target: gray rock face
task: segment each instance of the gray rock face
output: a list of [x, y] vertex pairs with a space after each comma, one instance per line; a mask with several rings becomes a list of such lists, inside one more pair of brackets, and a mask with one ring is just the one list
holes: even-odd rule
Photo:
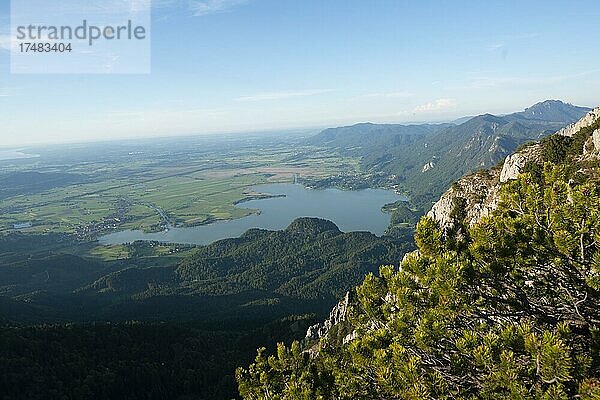
[[448, 189], [441, 197], [433, 206], [427, 215], [435, 220], [443, 227], [451, 227], [453, 222], [451, 217], [451, 213], [454, 207], [453, 203], [453, 199], [457, 197], [454, 189]]
[[592, 142], [594, 146], [594, 148], [597, 154], [600, 153], [600, 129], [598, 129], [594, 131], [592, 135]]
[[500, 176], [500, 182], [503, 183], [513, 179], [516, 179], [525, 165], [529, 162], [536, 162], [540, 161], [541, 145], [539, 144], [535, 144], [526, 147], [520, 151], [509, 156], [507, 158], [504, 163]]
[[[465, 221], [471, 226], [490, 214], [498, 205], [500, 201], [500, 189], [502, 184], [517, 177], [528, 162], [541, 162], [541, 145], [537, 143], [523, 148], [506, 159], [501, 170], [493, 169], [468, 175], [460, 179], [447, 191], [442, 195], [439, 201], [435, 203], [427, 215], [437, 221], [443, 229], [451, 228], [454, 223], [453, 212], [456, 207], [460, 207], [460, 214], [465, 217]], [[305, 343], [312, 343], [326, 337], [333, 327], [343, 322], [347, 321], [348, 311], [354, 301], [349, 291], [343, 300], [334, 307], [328, 319], [322, 323], [310, 327], [306, 333]], [[589, 126], [600, 118], [600, 106], [590, 112], [579, 121], [560, 130], [556, 134], [571, 137], [582, 128]], [[600, 128], [592, 134], [585, 146], [583, 156], [600, 157]], [[342, 340], [344, 344], [354, 340], [358, 335], [353, 329]], [[319, 352], [318, 345], [306, 350], [313, 355]], [[425, 172], [435, 165], [425, 164], [422, 171]], [[404, 260], [408, 257], [410, 253], [404, 256]]]
[[497, 206], [500, 200], [500, 184], [516, 178], [528, 162], [539, 162], [541, 158], [541, 145], [537, 143], [526, 147], [508, 157], [505, 161], [501, 170], [491, 170], [466, 176], [457, 181], [450, 190], [444, 193], [438, 202], [434, 204], [431, 210], [427, 215], [436, 220], [443, 229], [451, 228], [453, 224], [452, 210], [456, 207], [458, 197], [463, 199], [463, 204], [465, 219], [469, 226], [473, 226], [482, 218], [488, 216]]
[[600, 157], [600, 129], [596, 129], [586, 143], [584, 147], [584, 156], [590, 157]]
[[560, 130], [556, 134], [564, 136], [571, 137], [575, 134], [582, 128], [587, 127], [591, 125], [600, 118], [600, 107], [597, 107], [591, 111], [584, 117], [580, 120], [575, 123], [571, 124]]
[[[443, 194], [439, 201], [434, 204], [431, 210], [427, 215], [437, 221], [442, 228], [451, 228], [454, 222], [452, 215], [454, 208], [458, 206], [463, 207], [463, 212], [466, 217], [466, 221], [469, 225], [473, 225], [483, 217], [489, 215], [497, 206], [499, 199], [499, 170], [491, 170], [466, 176], [462, 178], [453, 185], [453, 187]], [[457, 205], [457, 199], [463, 199], [462, 204]]]
[[343, 300], [338, 303], [332, 310], [328, 319], [321, 323], [311, 326], [307, 331], [305, 341], [315, 341], [325, 337], [332, 328], [342, 322], [346, 321], [348, 310], [351, 304], [352, 300], [351, 292], [347, 292]]

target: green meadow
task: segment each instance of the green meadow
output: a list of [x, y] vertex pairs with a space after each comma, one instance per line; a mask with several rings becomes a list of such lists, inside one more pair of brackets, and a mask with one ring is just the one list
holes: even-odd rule
[[[284, 146], [278, 142], [270, 142], [259, 148], [236, 145], [225, 145], [208, 150], [198, 149], [186, 149], [168, 154], [157, 148], [140, 155], [101, 158], [96, 156], [90, 163], [61, 159], [59, 164], [54, 160], [26, 163], [18, 168], [11, 167], [10, 174], [34, 171], [51, 176], [58, 173], [78, 177], [82, 182], [41, 189], [33, 185], [27, 193], [0, 199], [0, 233], [7, 233], [16, 230], [39, 233], [73, 233], [89, 239], [114, 230], [138, 229], [146, 231], [162, 230], [166, 225], [191, 226], [209, 223], [213, 221], [241, 218], [255, 212], [235, 204], [258, 195], [250, 189], [259, 184], [293, 181], [294, 176], [319, 179], [358, 169], [358, 161], [317, 148]], [[16, 224], [30, 223], [31, 226], [15, 228]], [[110, 253], [115, 257], [125, 256], [123, 252]]]

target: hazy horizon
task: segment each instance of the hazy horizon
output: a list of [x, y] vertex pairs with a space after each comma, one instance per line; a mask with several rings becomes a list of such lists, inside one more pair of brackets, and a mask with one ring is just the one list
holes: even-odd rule
[[[281, 135], [293, 133], [298, 134], [316, 134], [325, 129], [369, 123], [380, 124], [414, 125], [423, 124], [439, 124], [448, 123], [465, 118], [472, 118], [479, 115], [490, 113], [496, 115], [503, 115], [521, 111], [524, 109], [497, 113], [486, 111], [476, 112], [469, 115], [458, 115], [449, 119], [440, 120], [406, 121], [358, 121], [345, 123], [316, 126], [303, 126], [284, 128], [261, 129], [257, 130], [223, 131], [188, 133], [177, 133], [161, 135], [136, 136], [106, 137], [89, 138], [86, 140], [75, 138], [68, 140], [52, 139], [45, 141], [16, 143], [10, 144], [0, 143], [0, 151], [13, 150], [19, 150], [24, 147], [34, 147], [42, 145], [79, 145], [124, 142], [138, 140], [153, 141], [151, 140], [173, 139], [205, 138], [209, 139], [213, 137], [221, 135], [229, 137], [236, 137], [240, 135], [258, 135], [262, 136], [271, 135]], [[574, 104], [568, 103], [577, 106], [592, 108], [598, 107], [596, 105]], [[561, 100], [559, 99], [544, 99], [534, 104], [549, 100]]]
[[592, 67], [600, 62], [595, 40], [600, 33], [597, 22], [600, 12], [594, 1], [508, 2], [485, 4], [470, 1], [414, 3], [388, 1], [370, 2], [352, 1], [304, 2], [265, 0], [154, 0], [152, 23], [152, 73], [145, 75], [10, 75], [9, 13], [8, 2], [0, 4], [0, 118], [3, 122], [3, 147], [48, 143], [101, 141], [105, 140], [323, 128], [364, 122], [387, 123], [440, 122], [483, 113], [503, 114], [518, 111], [548, 98], [592, 108], [600, 103], [600, 68]]

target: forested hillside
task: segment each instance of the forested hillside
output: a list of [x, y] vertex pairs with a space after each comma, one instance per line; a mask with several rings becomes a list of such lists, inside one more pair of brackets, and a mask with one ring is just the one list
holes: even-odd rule
[[80, 325], [41, 325], [22, 327], [0, 327], [0, 395], [2, 399], [103, 399], [107, 400], [164, 399], [231, 399], [237, 396], [234, 373], [237, 364], [250, 362], [257, 346], [269, 342], [274, 346], [276, 340], [291, 340], [309, 324], [310, 316], [288, 318], [253, 329], [242, 326], [235, 330], [219, 330], [217, 326], [210, 330], [199, 329], [188, 325], [128, 323], [100, 323]]
[[405, 258], [400, 267], [383, 266], [378, 276], [371, 273], [355, 291], [354, 300], [338, 323], [317, 341], [278, 347], [276, 354], [268, 356], [263, 348], [250, 368], [237, 370], [240, 393], [246, 399], [596, 399], [600, 396], [600, 137], [598, 113], [591, 113], [597, 120], [573, 132], [551, 137], [540, 144], [540, 155], [520, 167], [520, 175], [500, 185], [497, 204], [492, 212], [471, 224], [466, 218], [467, 202], [479, 203], [481, 199], [457, 198], [442, 227], [433, 217], [423, 217], [415, 233], [418, 250]]
[[521, 112], [505, 115], [484, 114], [469, 119], [459, 124], [419, 125], [385, 125], [363, 124], [326, 130], [311, 139], [311, 143], [328, 146], [361, 157], [361, 165], [364, 170], [378, 176], [384, 173], [388, 178], [388, 184], [397, 185], [409, 194], [412, 204], [420, 210], [421, 214], [425, 213], [451, 183], [465, 174], [484, 168], [490, 168], [517, 149], [519, 145], [532, 140], [537, 140], [583, 117], [590, 109], [551, 100], [534, 105]]
[[158, 243], [134, 243], [127, 246], [130, 259], [104, 262], [87, 257], [65, 254], [73, 239], [66, 235], [45, 236], [17, 234], [0, 239], [0, 351], [0, 399], [45, 398], [145, 399], [152, 398], [188, 398], [217, 399], [232, 398], [236, 395], [234, 374], [236, 366], [249, 363], [258, 346], [301, 338], [309, 326], [322, 318], [341, 296], [381, 263], [398, 262], [413, 244], [362, 232], [343, 233], [332, 222], [304, 217], [295, 221], [283, 231], [250, 230], [239, 238], [219, 241], [207, 246], [186, 249], [182, 259], [154, 256]]
[[[399, 261], [406, 252], [412, 250], [412, 243], [376, 236], [367, 232], [342, 232], [331, 222], [319, 219], [303, 218], [295, 221], [283, 231], [250, 230], [239, 238], [223, 240], [191, 250], [189, 255], [180, 260], [161, 257], [143, 257], [144, 252], [158, 244], [133, 243], [128, 252], [138, 255], [129, 259], [107, 262], [63, 253], [58, 243], [38, 236], [19, 235], [7, 236], [0, 241], [6, 251], [0, 253], [0, 287], [7, 301], [17, 301], [43, 321], [124, 321], [132, 319], [150, 321], [176, 320], [180, 321], [253, 320], [258, 315], [262, 321], [297, 313], [324, 313], [341, 296], [381, 262]], [[24, 323], [24, 317], [7, 307], [0, 319]], [[47, 250], [35, 251], [35, 243], [42, 247], [45, 239]], [[54, 241], [67, 240], [61, 236]], [[222, 313], [224, 306], [229, 312]]]

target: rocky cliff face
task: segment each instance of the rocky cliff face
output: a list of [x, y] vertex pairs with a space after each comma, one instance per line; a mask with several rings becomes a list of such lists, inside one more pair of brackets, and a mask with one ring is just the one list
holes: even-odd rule
[[[527, 164], [531, 162], [542, 163], [542, 144], [534, 143], [524, 147], [506, 158], [500, 171], [492, 170], [481, 172], [466, 176], [457, 181], [449, 190], [442, 195], [439, 201], [435, 203], [428, 215], [436, 220], [444, 228], [452, 227], [453, 220], [453, 213], [456, 207], [462, 207], [462, 215], [466, 216], [464, 221], [472, 226], [482, 218], [490, 214], [496, 207], [500, 199], [498, 195], [501, 184], [517, 178]], [[600, 107], [597, 107], [577, 122], [569, 125], [554, 134], [571, 137], [582, 129], [590, 126], [600, 119]], [[596, 129], [590, 137], [584, 147], [583, 157], [600, 157], [600, 129]]]
[[348, 310], [353, 300], [352, 292], [347, 292], [343, 300], [338, 303], [332, 310], [328, 319], [321, 323], [309, 327], [305, 339], [306, 342], [310, 342], [325, 337], [333, 327], [343, 322], [345, 322], [348, 314]]
[[600, 118], [600, 107], [596, 107], [596, 108], [589, 112], [588, 114], [578, 121], [565, 127], [555, 134], [564, 136], [571, 137], [575, 134], [581, 129], [590, 126]]
[[471, 225], [475, 223], [484, 216], [488, 215], [496, 206], [498, 201], [499, 179], [500, 171], [496, 169], [479, 172], [464, 177], [458, 181], [446, 192], [442, 196], [439, 201], [435, 203], [428, 215], [439, 222], [443, 227], [450, 227], [453, 222], [453, 216], [457, 213], [461, 213], [465, 216], [465, 220]]
[[541, 145], [537, 143], [525, 147], [519, 151], [507, 157], [503, 165], [499, 178], [500, 184], [516, 178], [528, 162], [541, 162]]
[[589, 156], [591, 156], [600, 157], [600, 129], [596, 129], [584, 147], [584, 155]]
[[[530, 162], [542, 163], [542, 144], [533, 142], [506, 158], [501, 168], [496, 168], [479, 172], [465, 176], [453, 184], [451, 188], [442, 195], [439, 201], [434, 204], [428, 215], [437, 221], [444, 228], [450, 228], [454, 222], [454, 215], [459, 214], [465, 218], [465, 222], [472, 226], [484, 217], [488, 215], [497, 207], [500, 200], [499, 195], [501, 184], [517, 178], [525, 166]], [[333, 328], [347, 321], [348, 312], [355, 300], [349, 291], [343, 300], [335, 306], [327, 320], [322, 323], [310, 327], [306, 335], [305, 343], [312, 344], [316, 341], [327, 336]], [[560, 130], [554, 134], [571, 137], [582, 129], [590, 126], [600, 120], [600, 106], [590, 112], [579, 121]], [[600, 129], [596, 129], [585, 144], [582, 157], [590, 157], [600, 158]], [[344, 344], [356, 338], [356, 332], [351, 329], [341, 338]], [[318, 351], [318, 346], [306, 350], [313, 354]]]

